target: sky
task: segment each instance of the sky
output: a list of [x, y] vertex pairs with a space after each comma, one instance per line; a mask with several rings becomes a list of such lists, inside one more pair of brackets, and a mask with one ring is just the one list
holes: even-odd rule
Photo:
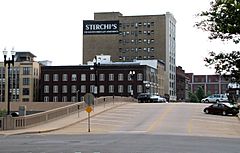
[[[208, 33], [194, 27], [195, 22], [200, 20], [196, 16], [196, 14], [209, 9], [211, 0], [186, 0], [182, 1], [172, 0], [123, 0], [119, 1], [113, 0], [55, 0], [0, 0], [0, 48], [1, 52], [5, 48], [9, 51], [11, 51], [13, 46], [15, 51], [29, 51], [35, 55], [37, 61], [45, 60], [49, 60], [53, 62], [53, 65], [75, 65], [82, 64], [82, 39], [83, 35], [82, 28], [83, 20], [94, 20], [94, 12], [121, 12], [124, 16], [143, 15], [159, 15], [168, 12], [172, 13], [177, 22], [176, 27], [176, 65], [182, 67], [186, 73], [203, 74], [214, 74], [215, 72], [213, 68], [205, 67], [205, 63], [203, 59], [208, 56], [209, 51], [217, 51], [221, 50], [227, 52], [235, 49], [238, 47], [232, 43], [217, 41], [212, 41], [208, 40]], [[3, 61], [3, 56], [0, 56], [0, 61]]]

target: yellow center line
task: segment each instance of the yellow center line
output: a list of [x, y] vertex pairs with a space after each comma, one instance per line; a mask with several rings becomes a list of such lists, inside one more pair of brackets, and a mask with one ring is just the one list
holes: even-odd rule
[[192, 119], [190, 119], [189, 123], [188, 121], [187, 130], [190, 135], [192, 132]]
[[153, 131], [160, 125], [163, 120], [172, 110], [174, 105], [170, 104], [164, 111], [165, 112], [161, 112], [158, 116], [160, 116], [147, 128], [148, 129], [146, 130], [150, 132]]

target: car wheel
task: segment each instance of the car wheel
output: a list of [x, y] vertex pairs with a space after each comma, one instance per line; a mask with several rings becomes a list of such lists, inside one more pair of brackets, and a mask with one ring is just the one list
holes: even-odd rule
[[226, 111], [223, 111], [222, 114], [224, 116], [228, 115], [227, 114]]
[[209, 114], [209, 110], [207, 109], [206, 109], [203, 111], [207, 114]]
[[204, 101], [207, 103], [209, 103], [209, 100], [207, 99]]
[[216, 103], [219, 103], [219, 100], [216, 100]]

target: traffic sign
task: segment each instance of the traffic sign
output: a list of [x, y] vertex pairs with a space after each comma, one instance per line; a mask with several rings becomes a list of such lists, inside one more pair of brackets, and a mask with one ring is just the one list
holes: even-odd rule
[[89, 106], [94, 103], [94, 95], [90, 93], [86, 93], [84, 96], [84, 100], [87, 105]]
[[85, 110], [87, 110], [85, 111], [89, 113], [93, 110], [91, 106], [87, 106]]

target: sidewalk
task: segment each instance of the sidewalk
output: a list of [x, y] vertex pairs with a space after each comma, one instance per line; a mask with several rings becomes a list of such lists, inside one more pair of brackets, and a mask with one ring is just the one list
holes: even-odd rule
[[[81, 110], [79, 113], [77, 112], [73, 114], [57, 120], [36, 126], [24, 129], [15, 130], [1, 131], [0, 130], [0, 135], [4, 135], [6, 136], [13, 135], [28, 134], [41, 133], [48, 132], [65, 128], [74, 124], [85, 120], [88, 118], [88, 114], [85, 110]], [[127, 104], [126, 102], [117, 102], [113, 103], [103, 104], [96, 106], [93, 107], [93, 111], [90, 113], [90, 117], [92, 117], [109, 110]]]

